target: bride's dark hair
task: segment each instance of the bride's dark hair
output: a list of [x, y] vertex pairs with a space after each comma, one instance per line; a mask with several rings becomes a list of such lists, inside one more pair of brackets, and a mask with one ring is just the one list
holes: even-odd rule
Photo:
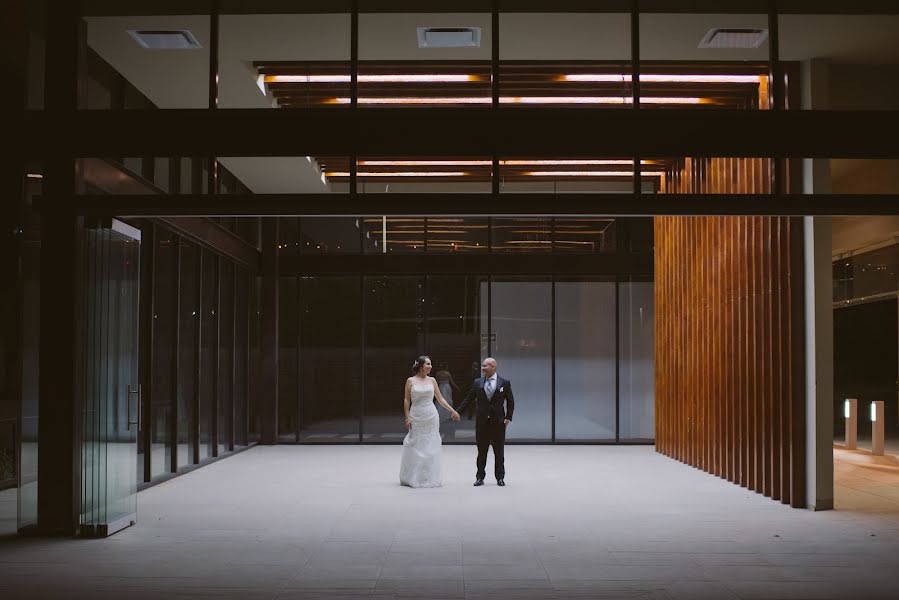
[[429, 356], [425, 355], [422, 355], [417, 358], [413, 364], [412, 370], [414, 375], [418, 375], [427, 360], [429, 360]]

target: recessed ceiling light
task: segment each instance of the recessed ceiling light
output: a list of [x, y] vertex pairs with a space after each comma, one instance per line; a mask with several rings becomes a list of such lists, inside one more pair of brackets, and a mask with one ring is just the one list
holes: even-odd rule
[[128, 30], [129, 35], [144, 49], [153, 50], [177, 50], [198, 49], [202, 47], [194, 35], [188, 30]]
[[744, 49], [751, 49], [758, 48], [767, 40], [768, 34], [768, 30], [759, 28], [712, 28], [699, 43], [699, 48]]
[[419, 48], [447, 48], [480, 47], [481, 37], [481, 27], [417, 27], [418, 42]]

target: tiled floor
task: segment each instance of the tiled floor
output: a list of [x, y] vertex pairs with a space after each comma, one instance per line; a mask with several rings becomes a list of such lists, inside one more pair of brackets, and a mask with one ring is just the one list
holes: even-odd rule
[[[899, 578], [899, 467], [852, 456], [839, 458], [837, 502], [853, 509], [815, 513], [792, 509], [654, 453], [652, 447], [578, 446], [511, 446], [507, 448], [507, 486], [472, 488], [474, 448], [463, 446], [445, 447], [446, 480], [443, 488], [414, 490], [397, 485], [400, 446], [279, 446], [255, 448], [139, 494], [139, 524], [104, 541], [0, 537], [0, 598], [188, 598], [482, 598], [491, 600], [553, 598], [703, 599], [762, 598], [895, 598]], [[876, 481], [881, 474], [892, 480], [895, 489]]]

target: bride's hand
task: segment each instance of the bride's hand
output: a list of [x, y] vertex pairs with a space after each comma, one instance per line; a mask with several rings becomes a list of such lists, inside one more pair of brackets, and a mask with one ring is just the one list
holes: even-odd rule
[[412, 423], [411, 418], [407, 418], [405, 422], [406, 429], [411, 431], [412, 425]]
[[458, 412], [454, 410], [452, 411], [451, 417], [453, 421], [460, 421], [461, 418]]

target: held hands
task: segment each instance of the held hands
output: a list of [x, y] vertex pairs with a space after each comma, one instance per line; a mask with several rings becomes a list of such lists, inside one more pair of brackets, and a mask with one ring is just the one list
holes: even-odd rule
[[504, 419], [504, 425], [508, 426], [507, 425], [511, 422], [509, 419]]
[[458, 412], [454, 410], [453, 409], [451, 416], [452, 420], [457, 422], [460, 421], [461, 418]]

